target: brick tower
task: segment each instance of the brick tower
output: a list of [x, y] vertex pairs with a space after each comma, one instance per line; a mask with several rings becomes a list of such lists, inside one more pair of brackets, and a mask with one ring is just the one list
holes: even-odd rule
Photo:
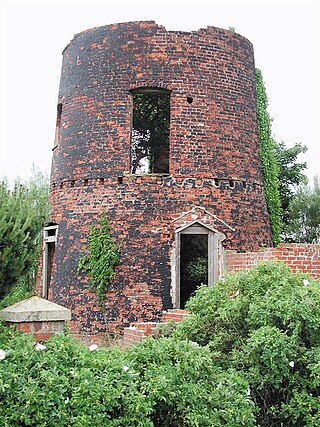
[[[53, 153], [50, 199], [52, 204], [51, 222], [45, 230], [43, 293], [50, 299], [71, 309], [74, 327], [86, 334], [103, 332], [134, 321], [149, 321], [158, 319], [164, 308], [182, 307], [195, 288], [184, 278], [200, 253], [205, 265], [205, 280], [210, 287], [220, 276], [223, 269], [223, 248], [239, 251], [254, 250], [272, 244], [264, 194], [259, 156], [255, 93], [255, 73], [253, 49], [250, 41], [233, 32], [212, 27], [193, 32], [169, 31], [153, 22], [132, 22], [91, 29], [76, 35], [63, 52], [63, 61], [59, 95], [55, 143]], [[122, 242], [121, 260], [112, 288], [106, 296], [104, 313], [96, 304], [94, 292], [90, 291], [88, 278], [77, 272], [78, 259], [86, 253], [89, 225], [98, 223], [103, 208], [107, 213], [114, 241]]]

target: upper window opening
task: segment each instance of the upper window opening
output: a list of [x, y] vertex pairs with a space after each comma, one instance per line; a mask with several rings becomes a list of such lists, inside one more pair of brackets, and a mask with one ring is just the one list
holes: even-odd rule
[[60, 139], [61, 118], [62, 114], [62, 103], [59, 103], [57, 106], [57, 114], [56, 125], [55, 140], [54, 145], [55, 147], [59, 145]]
[[169, 138], [170, 116], [170, 91], [165, 89], [149, 88], [137, 89], [131, 91], [133, 98], [133, 113], [132, 124], [131, 147], [131, 174], [165, 173], [169, 173]]

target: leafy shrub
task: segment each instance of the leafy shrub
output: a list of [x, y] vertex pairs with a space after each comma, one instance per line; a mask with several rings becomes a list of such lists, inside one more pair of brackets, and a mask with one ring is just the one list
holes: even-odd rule
[[292, 273], [288, 266], [280, 263], [265, 263], [248, 272], [230, 276], [224, 281], [219, 282], [212, 288], [202, 287], [186, 306], [192, 314], [178, 326], [174, 334], [177, 339], [188, 339], [196, 341], [201, 345], [209, 346], [215, 365], [220, 366], [227, 370], [234, 369], [250, 384], [251, 395], [257, 409], [258, 424], [262, 426], [280, 425], [291, 426], [319, 426], [320, 407], [320, 284], [313, 281], [305, 275]]
[[169, 338], [149, 339], [126, 351], [113, 347], [92, 351], [68, 336], [56, 336], [45, 342], [46, 349], [37, 351], [30, 337], [0, 325], [0, 401], [6, 404], [0, 406], [0, 425], [5, 427], [18, 426], [100, 426], [151, 427], [260, 426], [317, 427], [320, 420], [320, 285], [301, 274], [294, 274], [283, 264], [267, 263], [245, 273], [231, 276], [211, 288], [202, 287], [187, 305], [192, 314], [178, 325]]
[[87, 426], [99, 425], [116, 426], [147, 426], [151, 424], [144, 421], [147, 416], [149, 409], [137, 388], [136, 380], [123, 369], [125, 356], [123, 352], [116, 348], [110, 350], [90, 352], [88, 348], [81, 345], [75, 340], [67, 336], [56, 336], [45, 342], [46, 350], [36, 351], [31, 338], [14, 332], [8, 338], [8, 332], [4, 331], [0, 338], [0, 346], [6, 353], [6, 358], [0, 362], [0, 399], [7, 403], [0, 408], [0, 425], [5, 426]]
[[160, 427], [165, 426], [171, 427], [190, 426], [255, 426], [252, 403], [247, 395], [248, 384], [242, 377], [232, 370], [225, 371], [213, 364], [210, 352], [208, 347], [200, 347], [197, 343], [188, 341], [180, 341], [173, 338], [162, 338], [158, 340], [149, 339], [130, 351], [129, 358], [139, 376], [140, 390], [149, 402], [153, 409], [151, 417], [154, 426]]
[[6, 357], [0, 361], [0, 401], [7, 403], [0, 406], [0, 425], [5, 426], [94, 426], [98, 425], [105, 426], [173, 427], [178, 426], [254, 426], [253, 406], [247, 394], [248, 383], [232, 370], [225, 372], [220, 368], [213, 366], [209, 349], [195, 345], [188, 341], [179, 341], [163, 338], [157, 340], [151, 339], [125, 352], [118, 348], [100, 349], [92, 352], [68, 336], [56, 336], [45, 342], [46, 350], [37, 351], [30, 337], [4, 328], [0, 334], [0, 348], [6, 352]]

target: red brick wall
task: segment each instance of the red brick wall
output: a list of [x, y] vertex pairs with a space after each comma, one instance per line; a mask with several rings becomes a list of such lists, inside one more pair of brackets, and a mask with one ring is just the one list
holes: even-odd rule
[[38, 341], [46, 340], [53, 335], [65, 332], [64, 331], [65, 323], [64, 321], [31, 321], [29, 322], [23, 322], [17, 323], [11, 322], [7, 322], [7, 325], [14, 325], [16, 329], [17, 329], [23, 332], [32, 334], [35, 340]]
[[293, 244], [282, 244], [275, 248], [268, 248], [262, 249], [258, 252], [251, 252], [239, 253], [232, 251], [226, 251], [225, 256], [225, 266], [227, 271], [238, 271], [243, 269], [246, 270], [255, 266], [258, 262], [276, 260], [283, 261], [290, 266], [293, 271], [298, 271], [309, 274], [311, 276], [320, 279], [320, 244], [301, 244], [295, 243]]
[[[52, 204], [51, 222], [60, 224], [49, 296], [52, 300], [71, 309], [73, 325], [86, 333], [101, 332], [135, 321], [153, 321], [161, 316], [162, 309], [171, 307], [170, 289], [171, 283], [171, 257], [175, 239], [175, 231], [187, 220], [199, 219], [226, 234], [225, 248], [237, 250], [256, 250], [261, 246], [271, 246], [270, 230], [263, 189], [259, 158], [255, 94], [255, 70], [252, 44], [237, 33], [211, 27], [191, 33], [167, 31], [153, 22], [134, 22], [96, 28], [76, 35], [63, 52], [63, 62], [58, 103], [62, 104], [60, 142], [53, 152], [50, 200]], [[170, 176], [147, 175], [143, 176], [130, 175], [130, 146], [132, 103], [131, 89], [150, 86], [171, 89], [170, 108]], [[98, 221], [102, 208], [106, 210], [115, 241], [122, 242], [121, 260], [113, 286], [106, 298], [106, 308], [103, 312], [94, 302], [94, 293], [90, 291], [88, 279], [77, 272], [78, 259], [86, 252], [89, 225]], [[193, 97], [193, 103], [188, 102], [187, 97]], [[191, 210], [200, 207], [196, 213]]]

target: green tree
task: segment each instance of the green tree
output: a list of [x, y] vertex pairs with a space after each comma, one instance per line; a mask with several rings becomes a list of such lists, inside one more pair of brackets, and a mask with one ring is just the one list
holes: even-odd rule
[[320, 186], [318, 177], [314, 178], [314, 183], [313, 187], [306, 185], [300, 185], [296, 193], [290, 201], [288, 209], [288, 219], [285, 230], [285, 238], [287, 242], [310, 243], [320, 243]]
[[43, 174], [34, 172], [33, 177], [26, 184], [17, 179], [12, 190], [5, 179], [0, 184], [0, 300], [18, 283], [22, 281], [27, 286], [31, 287], [33, 283], [39, 255], [39, 248], [41, 231], [48, 216], [49, 211], [48, 198], [48, 180]]
[[258, 127], [260, 150], [260, 157], [262, 170], [264, 181], [264, 190], [269, 216], [273, 242], [276, 246], [280, 241], [280, 236], [282, 228], [281, 213], [281, 203], [279, 187], [279, 169], [275, 155], [275, 144], [271, 136], [271, 120], [268, 111], [267, 112], [268, 101], [261, 71], [257, 69], [256, 72], [256, 91], [257, 111]]
[[289, 220], [289, 213], [288, 211], [289, 205], [294, 196], [295, 192], [294, 187], [295, 187], [301, 184], [307, 184], [307, 177], [303, 174], [303, 170], [306, 169], [306, 162], [299, 163], [297, 158], [301, 153], [305, 153], [307, 151], [307, 147], [297, 142], [293, 147], [286, 147], [284, 142], [274, 144], [274, 152], [279, 171], [279, 188], [281, 203], [282, 221], [285, 227]]

